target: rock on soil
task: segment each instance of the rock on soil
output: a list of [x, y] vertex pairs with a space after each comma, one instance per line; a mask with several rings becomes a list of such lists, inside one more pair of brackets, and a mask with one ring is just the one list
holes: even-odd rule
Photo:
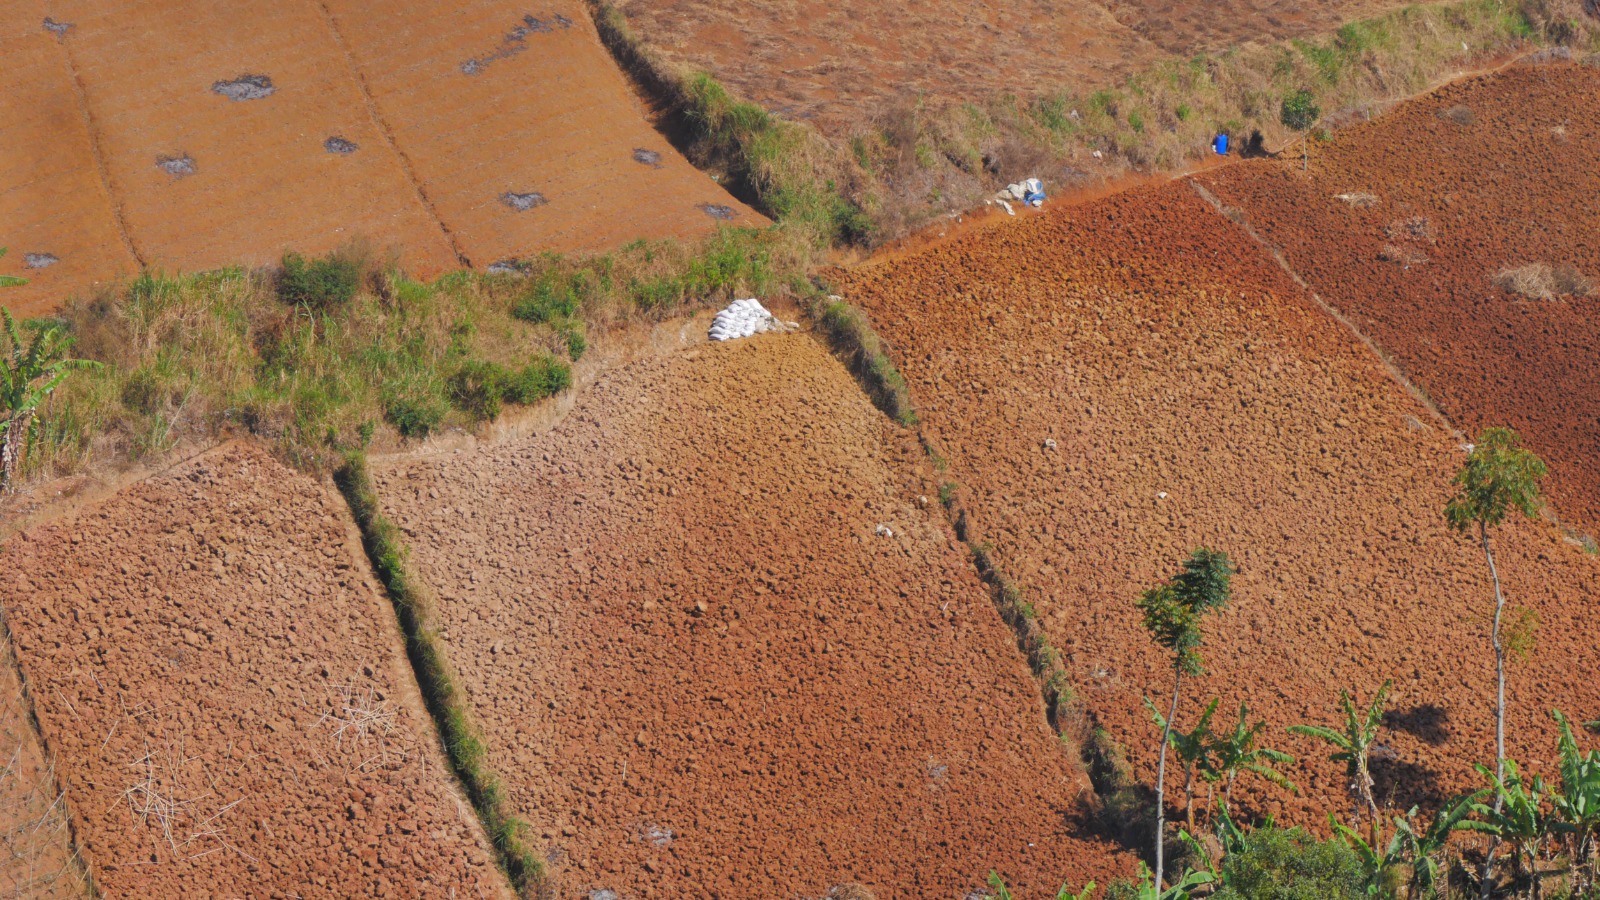
[[340, 500], [326, 486], [284, 468], [256, 451], [227, 446], [134, 486], [74, 518], [12, 538], [0, 552], [0, 594], [46, 738], [56, 757], [82, 850], [104, 897], [336, 896], [414, 897], [502, 895], [502, 880], [467, 806], [455, 794], [406, 664], [390, 607], [376, 591]]
[[[1492, 588], [1477, 545], [1448, 531], [1441, 512], [1463, 455], [1456, 441], [1387, 376], [1371, 353], [1317, 307], [1249, 239], [1180, 181], [977, 232], [907, 257], [849, 272], [834, 288], [865, 309], [896, 352], [931, 441], [949, 458], [949, 476], [960, 483], [976, 541], [993, 541], [997, 563], [1019, 583], [1063, 657], [1073, 687], [1152, 781], [1156, 744], [1140, 698], [1170, 692], [1171, 666], [1142, 629], [1134, 602], [1199, 545], [1227, 550], [1239, 565], [1233, 605], [1207, 625], [1207, 676], [1187, 683], [1186, 728], [1205, 699], [1220, 695], [1222, 725], [1243, 701], [1272, 726], [1264, 741], [1302, 759], [1288, 772], [1304, 791], [1299, 799], [1246, 777], [1244, 809], [1322, 828], [1328, 812], [1348, 809], [1342, 767], [1326, 761], [1326, 748], [1282, 730], [1292, 723], [1334, 724], [1340, 687], [1368, 699], [1386, 677], [1396, 680], [1385, 742], [1396, 757], [1377, 766], [1378, 795], [1400, 813], [1415, 802], [1428, 806], [1479, 782], [1470, 765], [1493, 758]], [[1510, 667], [1510, 750], [1547, 773], [1555, 750], [1551, 706], [1587, 717], [1600, 708], [1600, 683], [1582, 674], [1600, 669], [1592, 619], [1600, 594], [1600, 559], [1569, 544], [1548, 523], [1518, 521], [1496, 533], [1496, 550], [1509, 601], [1538, 611], [1537, 652]]]
[[[1498, 289], [1491, 281], [1499, 271], [1532, 263], [1573, 266], [1600, 286], [1600, 69], [1570, 64], [1522, 66], [1452, 85], [1320, 145], [1308, 176], [1286, 160], [1235, 166], [1202, 177], [1224, 201], [1238, 208], [1316, 290], [1387, 350], [1408, 374], [1469, 437], [1489, 425], [1513, 425], [1553, 469], [1549, 492], [1563, 521], [1600, 538], [1600, 296], [1574, 296], [1536, 302]], [[1392, 244], [1428, 260], [1408, 267], [1379, 259]], [[1376, 195], [1378, 204], [1354, 210], [1334, 196], [1352, 190]]]
[[935, 512], [919, 508], [921, 449], [873, 408], [842, 367], [808, 334], [787, 334], [714, 345], [613, 370], [580, 397], [570, 415], [545, 434], [502, 446], [398, 464], [378, 477], [385, 507], [411, 538], [415, 566], [438, 595], [450, 650], [487, 731], [491, 757], [514, 802], [561, 865], [562, 897], [817, 897], [843, 882], [863, 882], [880, 898], [963, 897], [997, 867], [1028, 897], [1131, 870], [1130, 857], [1092, 839], [1077, 807], [1087, 780], [1046, 726], [1035, 681], [967, 559]]

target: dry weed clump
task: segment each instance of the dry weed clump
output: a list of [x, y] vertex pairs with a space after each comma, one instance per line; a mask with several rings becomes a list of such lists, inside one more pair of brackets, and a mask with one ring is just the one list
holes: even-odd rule
[[1594, 283], [1588, 277], [1570, 265], [1553, 266], [1543, 263], [1531, 263], [1525, 265], [1503, 269], [1493, 276], [1492, 282], [1501, 290], [1531, 299], [1552, 300], [1565, 296], [1586, 297], [1595, 295]]
[[[0, 770], [0, 817], [7, 825], [0, 829], [0, 896], [29, 899], [83, 897], [86, 881], [83, 867], [71, 846], [64, 792], [46, 787], [55, 783], [53, 767], [48, 767], [42, 772], [25, 772], [23, 748], [19, 743]], [[12, 728], [20, 725], [7, 709], [6, 721], [0, 731], [9, 735]]]
[[138, 777], [122, 794], [131, 811], [145, 825], [154, 829], [175, 860], [194, 860], [222, 851], [231, 851], [255, 862], [254, 858], [228, 841], [225, 817], [243, 798], [224, 802], [206, 785], [200, 757], [186, 755], [186, 734], [173, 738], [162, 738], [153, 745], [148, 739], [145, 743], [145, 756], [128, 763]]
[[1349, 192], [1335, 195], [1335, 198], [1357, 209], [1367, 209], [1376, 206], [1380, 201], [1376, 195], [1365, 192]]

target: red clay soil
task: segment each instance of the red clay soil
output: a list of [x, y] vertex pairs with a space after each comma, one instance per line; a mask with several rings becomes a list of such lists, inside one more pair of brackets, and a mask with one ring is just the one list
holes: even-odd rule
[[[1600, 283], [1600, 69], [1559, 64], [1514, 67], [1501, 73], [1454, 84], [1315, 148], [1309, 174], [1301, 173], [1298, 160], [1266, 161], [1220, 170], [1201, 179], [1283, 253], [1312, 288], [1376, 341], [1460, 428], [1472, 435], [1489, 425], [1513, 425], [1553, 469], [1549, 492], [1562, 520], [1600, 537], [1600, 296], [1532, 300], [1498, 289], [1491, 281], [1500, 270], [1529, 263], [1574, 266]], [[1335, 195], [1372, 194], [1375, 204], [1359, 209]]]
[[0, 593], [44, 734], [57, 760], [83, 853], [103, 896], [114, 897], [339, 896], [504, 896], [503, 882], [468, 808], [456, 795], [407, 666], [391, 610], [362, 566], [351, 522], [330, 489], [280, 466], [257, 451], [228, 446], [134, 486], [79, 516], [12, 538], [0, 554]]
[[[403, 264], [426, 275], [455, 264], [455, 256], [369, 114], [344, 54], [315, 5], [256, 2], [223, 5], [189, 0], [140, 0], [111, 4], [75, 0], [52, 4], [53, 16], [72, 25], [61, 40], [82, 82], [100, 151], [135, 247], [149, 267], [188, 270], [273, 262], [286, 248], [319, 254], [361, 237], [378, 249], [404, 248]], [[272, 94], [236, 101], [213, 90], [213, 85], [249, 74], [270, 78]], [[192, 159], [193, 174], [173, 174], [158, 164], [158, 159]], [[346, 154], [328, 152], [323, 143], [332, 136], [351, 141], [359, 148]]]
[[[1170, 695], [1172, 667], [1142, 628], [1134, 602], [1201, 544], [1228, 551], [1239, 565], [1232, 605], [1207, 624], [1208, 676], [1189, 683], [1179, 725], [1188, 728], [1205, 698], [1221, 696], [1223, 725], [1243, 701], [1272, 727], [1264, 741], [1301, 757], [1289, 773], [1304, 791], [1298, 799], [1248, 778], [1250, 810], [1313, 826], [1349, 809], [1342, 768], [1325, 761], [1325, 748], [1282, 731], [1292, 723], [1333, 724], [1341, 687], [1369, 699], [1386, 677], [1396, 682], [1383, 742], [1396, 756], [1378, 765], [1379, 796], [1398, 810], [1436, 802], [1477, 781], [1470, 765], [1493, 758], [1493, 662], [1488, 636], [1494, 596], [1477, 545], [1448, 531], [1441, 512], [1463, 454], [1451, 436], [1386, 375], [1372, 354], [1300, 292], [1266, 255], [1180, 181], [970, 235], [903, 260], [848, 272], [835, 288], [866, 308], [902, 364], [929, 438], [944, 452], [972, 520], [972, 540], [993, 542], [997, 559], [1037, 608], [1079, 694], [1153, 784], [1155, 733], [1140, 698]], [[1547, 773], [1555, 750], [1551, 706], [1588, 718], [1600, 711], [1600, 684], [1583, 674], [1600, 668], [1591, 618], [1600, 596], [1600, 559], [1569, 543], [1548, 523], [1516, 521], [1496, 532], [1495, 547], [1509, 602], [1538, 612], [1537, 653], [1511, 666], [1509, 736], [1511, 751]]]
[[29, 711], [9, 648], [0, 652], [0, 896], [46, 900], [89, 897], [83, 874], [72, 853], [67, 812], [58, 799], [52, 769], [29, 719]]
[[0, 291], [4, 306], [23, 317], [52, 311], [67, 294], [82, 292], [135, 270], [137, 264], [120, 235], [111, 202], [99, 176], [86, 124], [63, 49], [55, 35], [41, 27], [36, 4], [2, 3], [0, 9], [0, 122], [4, 123], [4, 140], [0, 140], [0, 246], [10, 250], [0, 261], [0, 274], [27, 277], [30, 284]]
[[934, 506], [921, 507], [920, 449], [869, 404], [843, 368], [809, 336], [795, 333], [709, 346], [614, 369], [580, 397], [570, 416], [542, 435], [493, 448], [398, 463], [378, 478], [385, 505], [410, 538], [414, 564], [438, 595], [454, 659], [488, 734], [491, 757], [520, 812], [538, 827], [561, 871], [562, 897], [719, 898], [822, 897], [836, 884], [862, 882], [883, 898], [963, 897], [997, 868], [1026, 896], [1054, 895], [1061, 882], [1128, 872], [1129, 858], [1085, 837], [1078, 805], [1087, 781], [1048, 730], [1036, 686], [1013, 639]]
[[[635, 239], [701, 235], [724, 220], [736, 225], [763, 225], [766, 219], [739, 203], [680, 156], [645, 120], [644, 110], [599, 40], [582, 0], [555, 0], [531, 7], [504, 0], [323, 0], [379, 112], [440, 217], [475, 266], [545, 251], [604, 250]], [[540, 195], [530, 208], [518, 209], [503, 199], [507, 194]], [[653, 164], [636, 160], [638, 149], [659, 156]], [[723, 208], [731, 220], [712, 217], [705, 206]]]
[[974, 98], [1006, 93], [1038, 94], [1103, 88], [1168, 54], [1186, 56], [1242, 43], [1325, 31], [1351, 19], [1399, 5], [1385, 0], [1346, 0], [1311, 5], [1287, 0], [1131, 0], [1031, 0], [1000, 4], [975, 4], [940, 0], [910, 4], [881, 0], [848, 3], [727, 0], [622, 0], [618, 4], [638, 34], [662, 57], [689, 68], [711, 72], [738, 94], [794, 120], [812, 120], [827, 133], [846, 136], [895, 105], [923, 98]]

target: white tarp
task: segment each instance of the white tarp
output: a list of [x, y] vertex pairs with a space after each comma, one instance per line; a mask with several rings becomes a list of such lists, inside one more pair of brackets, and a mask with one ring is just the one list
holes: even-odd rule
[[760, 333], [772, 331], [787, 331], [788, 327], [765, 309], [757, 299], [749, 298], [736, 300], [715, 316], [709, 331], [709, 338], [714, 341], [724, 341], [747, 337]]

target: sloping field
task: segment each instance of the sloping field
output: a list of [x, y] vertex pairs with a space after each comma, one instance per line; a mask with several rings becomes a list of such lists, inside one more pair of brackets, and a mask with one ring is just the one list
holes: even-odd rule
[[843, 4], [812, 1], [751, 3], [738, 0], [622, 0], [616, 4], [650, 46], [668, 60], [713, 73], [737, 93], [791, 119], [813, 120], [827, 133], [844, 137], [900, 103], [914, 103], [919, 97], [969, 99], [1014, 92], [1026, 96], [1064, 90], [1092, 90], [1104, 87], [1166, 55], [1186, 56], [1231, 45], [1326, 31], [1345, 21], [1401, 4], [1355, 0], [1308, 4], [1276, 0], [1227, 0], [1215, 4], [1188, 0], [1067, 0], [1035, 0], [1003, 4], [862, 2]]
[[[606, 249], [634, 239], [700, 235], [722, 222], [753, 225], [765, 221], [687, 163], [644, 119], [642, 107], [600, 44], [581, 2], [562, 0], [535, 12], [498, 0], [463, 3], [278, 3], [256, 0], [221, 5], [189, 0], [141, 0], [112, 4], [71, 0], [51, 5], [47, 21], [36, 3], [0, 5], [0, 33], [6, 61], [0, 84], [8, 138], [0, 152], [0, 245], [13, 247], [2, 271], [33, 276], [34, 285], [6, 293], [7, 304], [27, 312], [48, 310], [75, 293], [143, 264], [172, 271], [270, 263], [287, 249], [319, 254], [359, 239], [379, 253], [397, 251], [407, 269], [426, 277], [465, 262], [478, 265], [545, 252]], [[25, 273], [23, 253], [52, 254], [58, 262]]]
[[66, 809], [59, 803], [52, 770], [28, 718], [28, 709], [10, 652], [0, 653], [0, 896], [46, 900], [89, 897], [81, 870], [73, 861]]
[[25, 317], [51, 310], [66, 292], [82, 290], [135, 270], [136, 261], [120, 234], [109, 196], [98, 174], [92, 145], [63, 48], [54, 34], [41, 27], [34, 4], [0, 3], [0, 122], [4, 122], [5, 138], [0, 141], [0, 245], [11, 251], [0, 260], [0, 273], [28, 277], [30, 284], [5, 290], [4, 305]]
[[643, 118], [641, 107], [600, 42], [581, 0], [553, 0], [532, 8], [503, 0], [416, 3], [409, 0], [322, 0], [364, 84], [438, 214], [473, 263], [482, 267], [504, 257], [532, 255], [539, 251], [604, 249], [641, 237], [685, 236], [707, 232], [719, 221], [750, 225], [765, 221], [687, 163]]
[[253, 451], [229, 446], [130, 488], [73, 519], [10, 539], [0, 556], [0, 593], [46, 737], [57, 759], [83, 852], [103, 897], [360, 896], [391, 897], [500, 896], [502, 880], [464, 802], [458, 800], [407, 668], [391, 610], [353, 560], [353, 536], [331, 492]]
[[[60, 40], [83, 84], [95, 136], [133, 244], [147, 265], [172, 271], [273, 262], [287, 248], [324, 253], [360, 235], [379, 249], [403, 248], [407, 266], [431, 273], [454, 263], [452, 252], [370, 118], [341, 50], [313, 5], [258, 1], [218, 4], [181, 0], [131, 0], [125, 3], [66, 2], [53, 5], [58, 20], [72, 24]], [[354, 153], [331, 153], [323, 144], [335, 136], [355, 144]], [[246, 76], [268, 80], [255, 85]]]
[[995, 867], [1032, 897], [1132, 867], [1110, 847], [1085, 841], [1077, 803], [1088, 784], [1048, 730], [1038, 694], [1011, 634], [935, 511], [919, 506], [918, 449], [868, 403], [845, 371], [808, 335], [763, 336], [631, 364], [604, 377], [546, 434], [495, 448], [399, 463], [378, 479], [390, 513], [411, 538], [414, 564], [436, 593], [456, 665], [488, 734], [490, 753], [520, 813], [538, 828], [561, 872], [563, 897], [819, 897], [841, 883], [865, 883], [881, 898], [962, 897]]
[[[1287, 160], [1230, 167], [1201, 178], [1284, 255], [1310, 286], [1382, 346], [1461, 429], [1474, 434], [1487, 424], [1514, 425], [1553, 468], [1551, 491], [1562, 518], [1593, 535], [1600, 535], [1600, 296], [1531, 299], [1502, 290], [1492, 282], [1497, 272], [1531, 263], [1574, 266], [1600, 286], [1600, 68], [1561, 64], [1514, 67], [1494, 75], [1454, 84], [1318, 147], [1308, 175]], [[1352, 203], [1337, 195], [1369, 195]]]
[[[848, 272], [837, 289], [866, 308], [896, 351], [931, 440], [948, 456], [971, 520], [972, 539], [993, 541], [996, 559], [1035, 605], [1079, 695], [1152, 779], [1156, 736], [1140, 698], [1170, 692], [1171, 666], [1142, 629], [1134, 602], [1200, 544], [1228, 551], [1239, 565], [1233, 605], [1208, 625], [1208, 676], [1187, 688], [1186, 729], [1207, 697], [1222, 697], [1221, 721], [1235, 715], [1240, 699], [1273, 727], [1266, 742], [1302, 757], [1292, 775], [1305, 791], [1298, 800], [1269, 787], [1250, 804], [1299, 824], [1321, 824], [1327, 811], [1348, 808], [1342, 768], [1324, 761], [1323, 748], [1281, 731], [1291, 723], [1332, 724], [1340, 687], [1368, 699], [1386, 677], [1396, 680], [1386, 744], [1396, 757], [1380, 764], [1378, 794], [1399, 808], [1440, 799], [1478, 780], [1469, 766], [1493, 758], [1493, 661], [1488, 636], [1494, 595], [1475, 543], [1448, 532], [1441, 512], [1463, 454], [1449, 434], [1391, 380], [1357, 341], [1313, 305], [1259, 249], [1180, 181], [989, 229], [893, 262]], [[1520, 758], [1548, 762], [1554, 747], [1551, 706], [1587, 716], [1600, 708], [1600, 685], [1579, 675], [1600, 665], [1589, 622], [1600, 594], [1600, 559], [1567, 543], [1546, 523], [1517, 522], [1496, 534], [1497, 557], [1510, 601], [1538, 612], [1537, 652], [1511, 665], [1510, 749]]]

